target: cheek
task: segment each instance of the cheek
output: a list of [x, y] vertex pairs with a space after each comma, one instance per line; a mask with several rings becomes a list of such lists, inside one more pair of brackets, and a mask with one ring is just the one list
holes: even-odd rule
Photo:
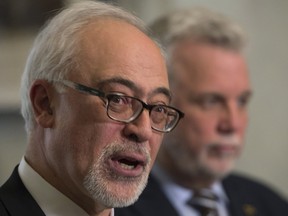
[[58, 144], [48, 151], [53, 151], [56, 158], [62, 165], [62, 172], [65, 170], [79, 179], [86, 175], [89, 169], [95, 162], [103, 150], [105, 146], [120, 139], [120, 132], [124, 126], [114, 122], [107, 117], [105, 109], [101, 104], [89, 104], [79, 100], [79, 104], [69, 101], [71, 105], [67, 106], [68, 102], [63, 97], [63, 101], [60, 101], [59, 107], [56, 111], [55, 116], [56, 121], [53, 130], [54, 143]]
[[118, 140], [120, 135], [120, 130], [119, 125], [111, 123], [105, 123], [95, 123], [92, 125], [87, 125], [86, 127], [83, 125], [79, 127], [78, 131], [80, 130], [79, 134], [77, 134], [76, 130], [73, 135], [72, 142], [74, 142], [75, 149], [80, 153], [78, 154], [83, 153], [79, 156], [83, 156], [87, 161], [87, 159], [92, 161], [95, 160], [95, 156], [99, 155], [102, 149], [106, 146]]
[[121, 126], [112, 122], [102, 121], [97, 120], [94, 118], [80, 117], [78, 118], [74, 118], [73, 121], [68, 121], [62, 125], [61, 134], [57, 137], [60, 137], [62, 145], [60, 152], [63, 152], [60, 156], [66, 163], [66, 168], [68, 169], [80, 178], [86, 175], [91, 166], [93, 165], [101, 153], [104, 147], [115, 141], [119, 140], [120, 134]]
[[167, 138], [164, 139], [168, 142], [175, 143], [179, 149], [179, 147], [185, 151], [190, 152], [189, 154], [194, 156], [199, 154], [200, 152], [204, 150], [207, 145], [217, 136], [215, 132], [215, 126], [216, 122], [215, 118], [212, 118], [206, 115], [199, 113], [191, 113], [186, 112], [187, 114], [183, 120], [174, 130], [171, 134], [168, 134]]
[[179, 129], [180, 130], [182, 131], [183, 135], [194, 137], [196, 139], [205, 139], [215, 135], [217, 121], [214, 116], [210, 116], [205, 113], [195, 113], [189, 112], [191, 113], [187, 113], [187, 116], [183, 123]]

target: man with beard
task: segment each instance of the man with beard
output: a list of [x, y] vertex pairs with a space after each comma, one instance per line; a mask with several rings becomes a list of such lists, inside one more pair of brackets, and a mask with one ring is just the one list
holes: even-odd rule
[[168, 54], [168, 68], [171, 89], [174, 97], [172, 103], [185, 112], [185, 118], [173, 132], [165, 136], [154, 167], [146, 188], [136, 203], [130, 207], [116, 210], [116, 216], [130, 216], [134, 215], [143, 216], [197, 216], [201, 215], [240, 216], [275, 216], [288, 215], [288, 205], [286, 201], [266, 186], [248, 178], [230, 173], [243, 148], [243, 142], [248, 120], [247, 108], [252, 92], [249, 81], [247, 64], [243, 55], [245, 40], [243, 32], [238, 26], [222, 15], [203, 8], [196, 8], [189, 10], [181, 10], [160, 18], [153, 23], [151, 27], [156, 36], [167, 50]]
[[28, 59], [21, 83], [22, 105], [22, 113], [25, 120], [28, 137], [28, 146], [20, 165], [16, 167], [12, 175], [0, 189], [0, 216], [34, 215], [103, 216], [114, 215], [113, 208], [127, 206], [135, 201], [144, 188], [164, 134], [172, 130], [184, 114], [169, 105], [171, 100], [165, 63], [160, 49], [148, 36], [140, 20], [119, 8], [107, 4], [85, 1], [65, 9], [51, 20], [37, 37]]

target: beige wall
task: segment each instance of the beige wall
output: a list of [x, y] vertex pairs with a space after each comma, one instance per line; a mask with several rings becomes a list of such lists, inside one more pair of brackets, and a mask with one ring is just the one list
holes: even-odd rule
[[[197, 5], [204, 5], [224, 13], [240, 23], [247, 31], [250, 38], [250, 46], [247, 53], [251, 71], [251, 78], [254, 88], [254, 94], [250, 111], [251, 118], [247, 136], [246, 149], [238, 165], [237, 170], [261, 179], [275, 187], [288, 197], [288, 171], [286, 165], [288, 161], [288, 94], [288, 74], [287, 70], [288, 66], [288, 27], [288, 0], [282, 0], [216, 0], [118, 0], [126, 8], [134, 12], [148, 23], [161, 14], [171, 9]], [[18, 108], [19, 102], [18, 92], [20, 76], [28, 50], [34, 36], [26, 33], [22, 34], [18, 33], [12, 37], [0, 35], [0, 107]], [[0, 184], [9, 175], [12, 168], [20, 159], [25, 147], [25, 137], [21, 120], [11, 117], [7, 119], [0, 115]]]

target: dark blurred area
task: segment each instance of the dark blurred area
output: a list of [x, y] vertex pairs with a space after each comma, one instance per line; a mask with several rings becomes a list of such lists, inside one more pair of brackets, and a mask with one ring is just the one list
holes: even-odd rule
[[[25, 29], [30, 28], [38, 29], [40, 27], [51, 17], [60, 9], [64, 7], [69, 0], [0, 0], [0, 29], [5, 30]], [[102, 0], [102, 2], [111, 3], [117, 3], [117, 0]]]
[[23, 28], [38, 28], [43, 25], [45, 21], [55, 14], [55, 12], [64, 6], [64, 0], [0, 0], [0, 28], [6, 30], [22, 29]]

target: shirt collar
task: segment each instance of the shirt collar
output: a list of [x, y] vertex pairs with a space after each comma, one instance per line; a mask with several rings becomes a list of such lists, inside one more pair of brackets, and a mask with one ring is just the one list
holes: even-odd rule
[[[172, 200], [178, 203], [183, 203], [187, 201], [191, 196], [194, 192], [190, 190], [175, 183], [167, 173], [156, 164], [153, 167], [152, 171], [153, 175], [157, 178], [163, 188], [163, 189], [171, 201]], [[211, 186], [211, 190], [216, 194], [220, 201], [224, 203], [228, 203], [229, 199], [225, 192], [221, 183], [217, 181]]]
[[172, 201], [171, 203], [174, 204], [175, 202], [176, 206], [178, 203], [179, 205], [186, 202], [189, 198], [191, 195], [191, 190], [189, 190], [186, 188], [182, 187], [179, 185], [173, 182], [169, 175], [168, 174], [164, 172], [164, 170], [160, 168], [157, 164], [154, 164], [152, 171], [152, 173], [160, 183], [160, 184], [168, 198], [168, 199]]
[[[24, 158], [22, 158], [18, 169], [20, 177], [25, 186], [29, 192], [33, 197], [43, 211], [45, 215], [62, 216], [89, 216], [85, 211], [66, 196], [59, 191], [51, 185], [45, 180], [26, 162]], [[114, 209], [112, 209], [110, 216], [114, 216]]]

